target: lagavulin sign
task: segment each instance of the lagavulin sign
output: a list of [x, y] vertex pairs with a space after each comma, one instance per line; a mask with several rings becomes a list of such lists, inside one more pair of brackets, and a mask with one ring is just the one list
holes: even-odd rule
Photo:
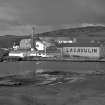
[[99, 47], [65, 47], [63, 48], [64, 54], [71, 55], [72, 56], [73, 55], [82, 56], [95, 57], [99, 57], [100, 55], [100, 51]]

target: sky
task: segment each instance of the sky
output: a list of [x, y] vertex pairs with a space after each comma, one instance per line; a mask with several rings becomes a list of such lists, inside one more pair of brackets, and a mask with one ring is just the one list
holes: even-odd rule
[[22, 35], [26, 35], [31, 34], [32, 28], [32, 26], [35, 26], [36, 32], [36, 33], [39, 32], [39, 33], [64, 28], [66, 28], [84, 25], [87, 24], [91, 24], [89, 25], [96, 24], [105, 24], [105, 0], [0, 0], [0, 35], [11, 34]]

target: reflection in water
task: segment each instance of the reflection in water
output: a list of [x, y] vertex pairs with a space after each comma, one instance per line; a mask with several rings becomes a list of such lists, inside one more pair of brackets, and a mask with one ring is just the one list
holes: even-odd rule
[[81, 72], [85, 71], [84, 72], [88, 71], [92, 71], [93, 70], [94, 71], [95, 70], [99, 71], [97, 70], [101, 71], [99, 70], [105, 70], [105, 62], [102, 63], [98, 62], [45, 62], [41, 63], [39, 66], [38, 64], [36, 68], [38, 69], [42, 69], [46, 71], [46, 70], [51, 71], [76, 71], [80, 72], [83, 71]]
[[34, 72], [38, 73], [42, 73], [46, 70], [42, 69], [36, 69], [36, 71]]
[[98, 66], [100, 70], [105, 70], [105, 62], [98, 62], [97, 66]]
[[4, 76], [0, 77], [0, 86], [16, 86], [14, 87], [20, 86], [35, 85], [55, 85], [59, 84], [70, 83], [79, 81], [83, 80], [82, 81], [88, 78], [89, 76], [89, 79], [92, 75], [92, 77], [99, 76], [105, 76], [105, 72], [93, 71], [90, 72], [90, 71], [83, 73], [85, 72], [78, 73], [80, 72], [67, 71], [69, 72], [65, 71], [67, 72], [63, 71], [51, 71], [37, 70], [37, 72], [33, 71], [30, 71], [14, 75], [14, 74]]
[[21, 72], [32, 71], [37, 71], [38, 73], [38, 70], [43, 71], [76, 71], [80, 72], [83, 71], [81, 72], [85, 71], [83, 72], [98, 70], [96, 71], [100, 70], [98, 71], [103, 70], [105, 70], [105, 62], [52, 62], [54, 61], [49, 62], [43, 61], [45, 62], [38, 63], [35, 61], [25, 61], [21, 62], [1, 62], [0, 65], [0, 75], [9, 74], [16, 74]]
[[[88, 103], [86, 104], [96, 105], [98, 99], [99, 99], [99, 103], [103, 101], [103, 105], [104, 105], [105, 101], [105, 74], [104, 72], [98, 72], [102, 70], [104, 71], [105, 69], [105, 65], [104, 63], [94, 62], [43, 62], [39, 64], [36, 64], [36, 62], [4, 62], [0, 63], [0, 74], [12, 74], [12, 75], [0, 77], [0, 86], [1, 84], [0, 91], [0, 105], [50, 105], [69, 105], [73, 104], [77, 105], [81, 101], [80, 105], [84, 104]], [[82, 73], [77, 73], [78, 70], [78, 72], [82, 71]], [[85, 72], [87, 73], [83, 73], [83, 71]], [[94, 102], [93, 104], [93, 100], [95, 100]], [[90, 102], [89, 100], [90, 97]]]

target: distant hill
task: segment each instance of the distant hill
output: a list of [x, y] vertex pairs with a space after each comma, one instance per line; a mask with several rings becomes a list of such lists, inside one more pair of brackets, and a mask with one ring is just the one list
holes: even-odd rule
[[[50, 36], [59, 37], [59, 36], [66, 37], [78, 37], [82, 35], [84, 35], [89, 36], [87, 35], [91, 36], [96, 36], [100, 37], [100, 33], [102, 36], [104, 32], [104, 38], [105, 36], [105, 27], [101, 26], [88, 26], [86, 27], [73, 28], [67, 29], [63, 29], [50, 32], [48, 32], [40, 34], [40, 36], [45, 36], [52, 37]], [[96, 35], [97, 34], [94, 35], [94, 33], [99, 33]]]
[[[68, 29], [64, 29], [48, 32], [47, 32], [39, 34], [40, 37], [75, 37], [79, 39], [80, 40], [96, 39], [97, 40], [105, 40], [105, 27], [103, 26], [89, 26], [85, 27], [73, 28]], [[6, 48], [10, 47], [8, 48], [12, 47], [12, 46], [15, 41], [18, 45], [20, 43], [18, 42], [22, 39], [26, 38], [30, 38], [30, 34], [28, 37], [27, 35], [25, 36], [26, 35], [22, 36], [10, 35], [6, 35], [4, 36], [0, 36], [0, 48]], [[37, 35], [38, 34], [34, 35], [37, 36]]]
[[17, 44], [19, 44], [19, 42], [20, 40], [25, 38], [29, 38], [29, 36], [23, 36], [9, 35], [3, 35], [5, 36], [0, 36], [0, 48], [8, 48], [12, 47], [14, 42]]

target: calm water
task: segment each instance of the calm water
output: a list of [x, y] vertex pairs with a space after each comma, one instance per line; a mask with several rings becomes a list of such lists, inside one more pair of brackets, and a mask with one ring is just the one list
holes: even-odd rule
[[[97, 75], [96, 78], [89, 77], [89, 79], [84, 77], [76, 79], [73, 80], [76, 80], [74, 84], [69, 82], [69, 84], [64, 83], [64, 81], [63, 80], [63, 84], [60, 84], [56, 85], [57, 82], [61, 83], [63, 79], [60, 77], [61, 78], [60, 82], [57, 80], [54, 85], [45, 86], [47, 85], [41, 86], [31, 85], [16, 87], [0, 87], [0, 105], [72, 105], [96, 105], [96, 103], [98, 103], [97, 105], [100, 105], [100, 102], [102, 103], [101, 105], [104, 105], [105, 103], [105, 77], [99, 78]], [[33, 61], [29, 62], [28, 61], [26, 62], [4, 62], [0, 63], [0, 75], [7, 74], [12, 74], [20, 72], [32, 71], [39, 70], [47, 70], [52, 71], [56, 70], [63, 71], [86, 71], [99, 70], [104, 70], [105, 68], [105, 63], [93, 62], [37, 62]], [[4, 83], [10, 83], [8, 82], [4, 80]], [[79, 81], [78, 79], [80, 79], [80, 81]], [[82, 79], [83, 82], [81, 82]]]
[[22, 61], [24, 62], [20, 61], [22, 62], [1, 62], [0, 65], [0, 75], [7, 74], [11, 74], [11, 73], [13, 74], [23, 72], [32, 71], [41, 70], [45, 70], [45, 71], [47, 70], [52, 71], [56, 70], [65, 71], [78, 71], [78, 72], [82, 71], [87, 72], [87, 71], [100, 70], [98, 71], [103, 70], [105, 70], [105, 62], [44, 62], [28, 61]]

